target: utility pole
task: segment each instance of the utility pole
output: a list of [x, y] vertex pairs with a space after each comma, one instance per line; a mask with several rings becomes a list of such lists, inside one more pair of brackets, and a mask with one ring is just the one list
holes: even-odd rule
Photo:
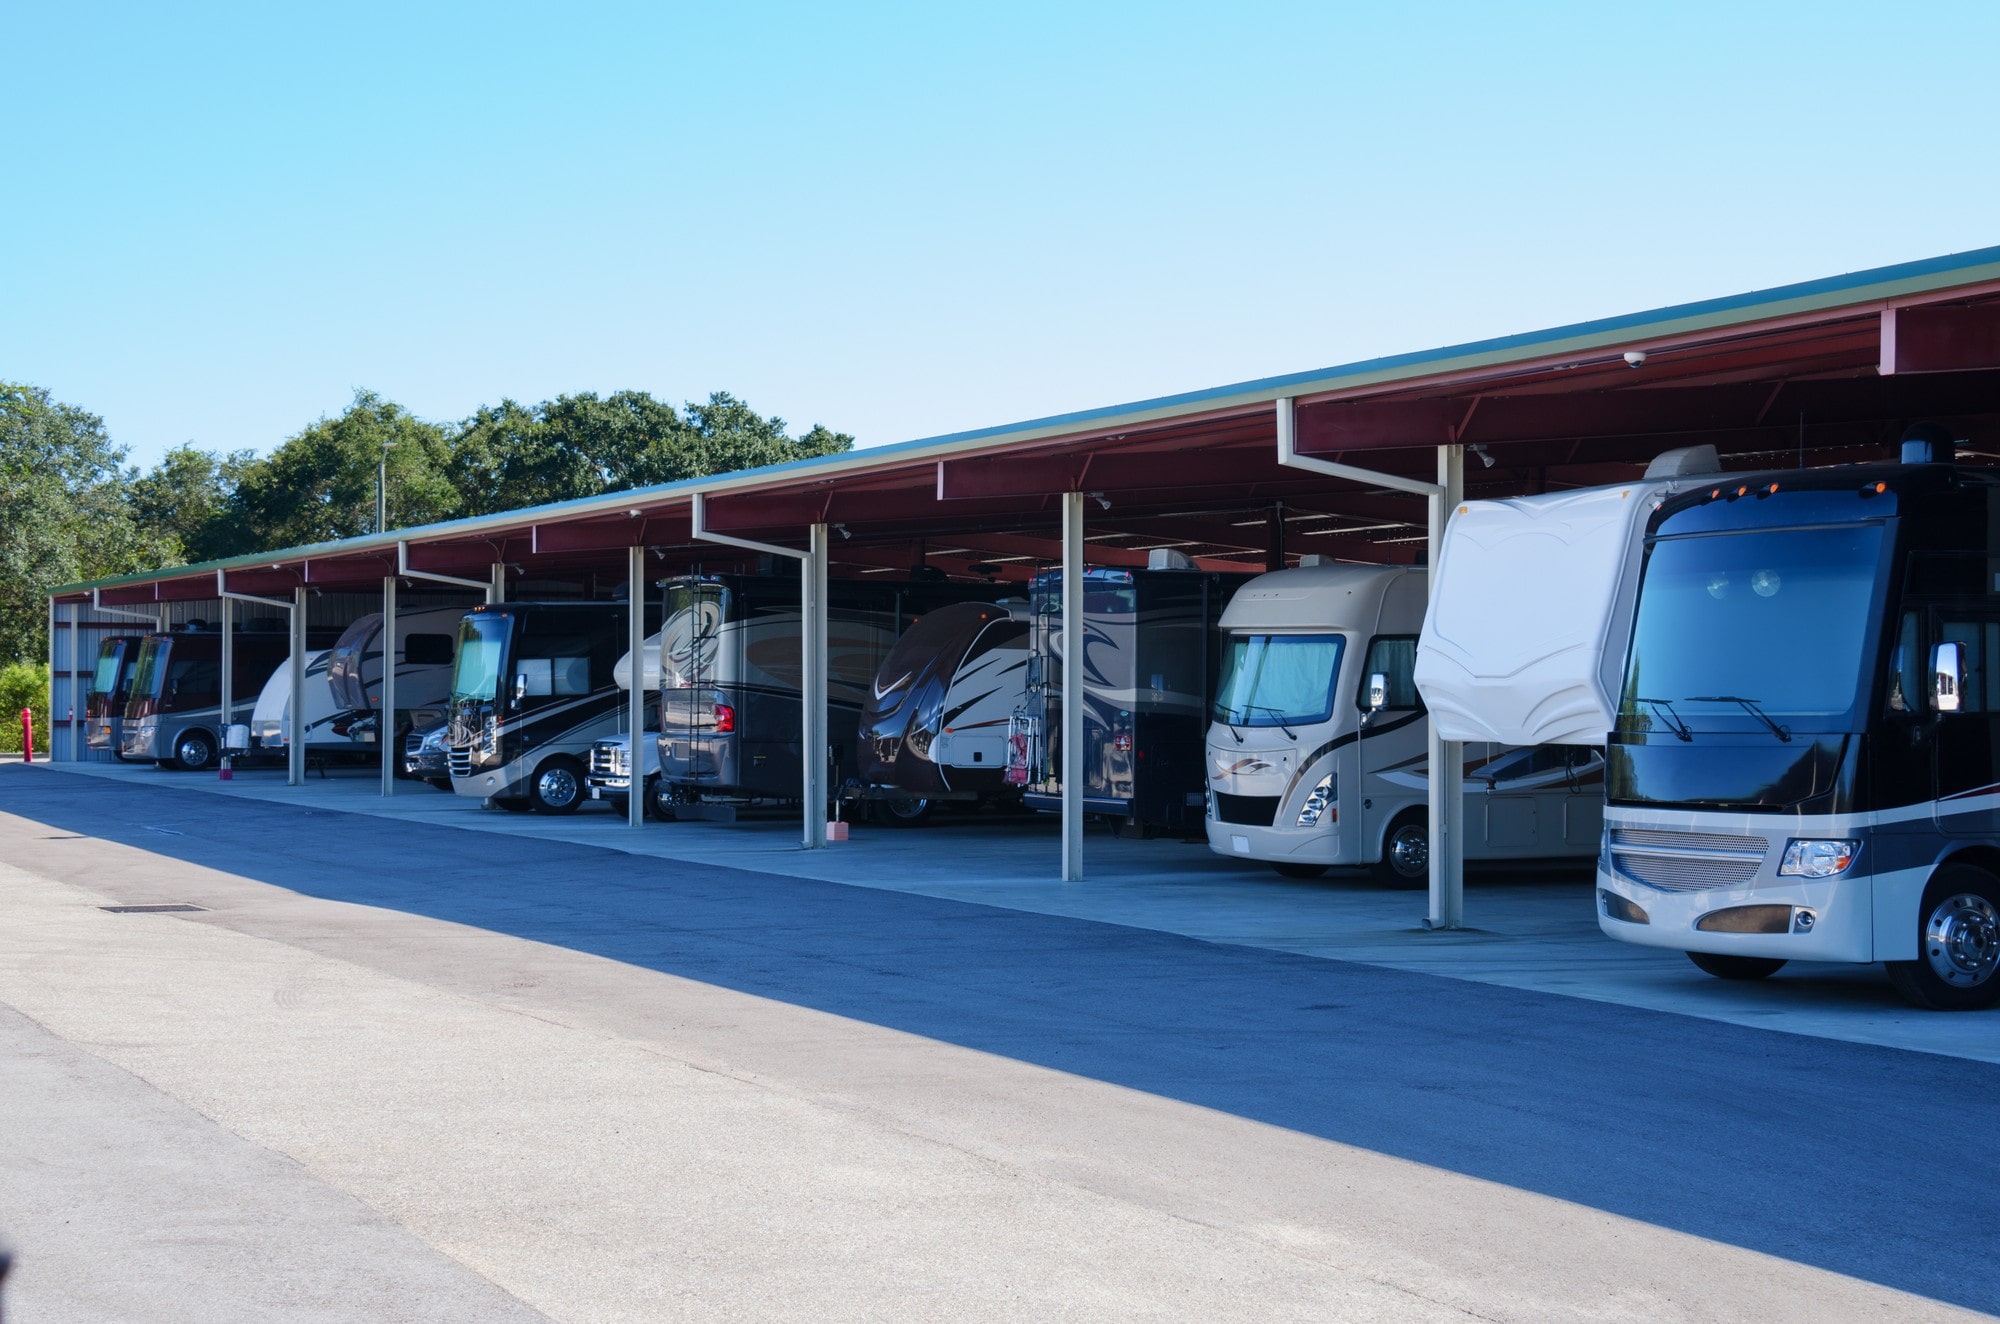
[[375, 532], [379, 534], [386, 531], [386, 465], [387, 451], [398, 443], [392, 439], [383, 441], [378, 469], [378, 487]]

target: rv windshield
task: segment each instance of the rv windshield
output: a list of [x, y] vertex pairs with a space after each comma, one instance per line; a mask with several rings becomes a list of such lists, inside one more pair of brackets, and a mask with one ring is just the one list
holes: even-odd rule
[[1878, 524], [1686, 536], [1660, 540], [1648, 551], [1618, 721], [1621, 731], [1672, 730], [1684, 740], [1708, 731], [1765, 731], [1787, 740], [1792, 723], [1812, 732], [1852, 730], [1868, 672], [1873, 598], [1880, 575], [1883, 529]]
[[497, 698], [500, 675], [512, 617], [501, 613], [472, 613], [462, 619], [454, 669], [452, 700], [493, 700]]
[[1214, 719], [1232, 726], [1274, 726], [1303, 725], [1327, 721], [1332, 714], [1334, 689], [1345, 641], [1343, 635], [1257, 635], [1230, 635], [1214, 708]]
[[131, 692], [136, 696], [157, 697], [165, 674], [170, 645], [167, 641], [148, 641], [142, 645]]
[[107, 643], [102, 647], [90, 685], [90, 693], [97, 695], [110, 695], [115, 693], [125, 645], [121, 643]]
[[720, 583], [688, 581], [668, 585], [665, 596], [666, 620], [660, 634], [660, 689], [690, 688], [714, 680], [716, 673], [716, 653], [722, 625], [729, 612], [728, 592]]

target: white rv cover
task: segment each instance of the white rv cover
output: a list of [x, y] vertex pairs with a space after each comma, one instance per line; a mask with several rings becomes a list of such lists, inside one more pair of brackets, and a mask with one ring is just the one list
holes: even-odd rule
[[1560, 494], [1467, 503], [1448, 521], [1415, 664], [1415, 680], [1442, 738], [1518, 745], [1603, 744], [1615, 720], [1646, 521], [1671, 483], [1641, 483]]
[[[642, 690], [657, 691], [660, 684], [660, 671], [661, 633], [657, 632], [643, 641], [641, 649], [644, 661]], [[614, 665], [614, 682], [618, 688], [629, 690], [631, 686], [631, 658], [629, 650]]]

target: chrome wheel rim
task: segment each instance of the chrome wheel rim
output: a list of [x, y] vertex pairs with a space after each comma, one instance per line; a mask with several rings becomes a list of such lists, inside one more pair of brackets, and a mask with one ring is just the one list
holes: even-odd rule
[[1418, 876], [1426, 871], [1428, 862], [1427, 840], [1423, 831], [1413, 825], [1398, 830], [1391, 839], [1389, 853], [1391, 867], [1399, 874], [1408, 877]]
[[189, 738], [182, 741], [178, 746], [176, 752], [179, 761], [191, 767], [199, 767], [206, 764], [210, 756], [210, 749], [205, 742], [197, 738]]
[[574, 774], [566, 768], [557, 767], [545, 770], [539, 774], [536, 787], [543, 802], [553, 807], [565, 807], [579, 795], [579, 783]]
[[883, 801], [884, 807], [892, 817], [905, 820], [920, 817], [926, 810], [928, 803], [927, 799], [914, 797], [900, 797]]
[[1934, 973], [1948, 985], [1961, 988], [1976, 987], [1986, 982], [2000, 966], [2000, 914], [1985, 896], [1965, 892], [1944, 899], [1926, 920], [1924, 935], [1925, 957]]

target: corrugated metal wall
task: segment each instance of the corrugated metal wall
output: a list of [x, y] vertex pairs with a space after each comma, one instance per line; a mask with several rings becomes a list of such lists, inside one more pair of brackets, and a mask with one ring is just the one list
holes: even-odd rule
[[[145, 617], [114, 615], [86, 606], [61, 605], [55, 609], [50, 651], [52, 731], [37, 734], [37, 744], [54, 761], [112, 762], [110, 751], [91, 751], [82, 739], [82, 722], [89, 683], [101, 642], [108, 636], [151, 633], [162, 625], [171, 630], [199, 620], [213, 629], [221, 623], [220, 601], [161, 603], [155, 612], [141, 606], [128, 609]], [[309, 631], [342, 630], [354, 620], [380, 609], [380, 598], [373, 594], [308, 594], [307, 621]], [[237, 628], [285, 634], [288, 613], [253, 602], [233, 603]], [[398, 608], [408, 610], [477, 603], [478, 595], [451, 591], [426, 592], [403, 589], [398, 592]], [[72, 619], [76, 622], [74, 652], [72, 648]]]

